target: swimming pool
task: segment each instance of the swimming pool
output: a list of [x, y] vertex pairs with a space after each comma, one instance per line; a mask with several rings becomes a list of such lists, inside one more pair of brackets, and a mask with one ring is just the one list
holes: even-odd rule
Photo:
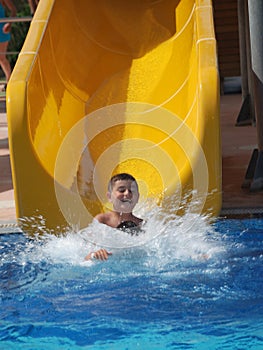
[[206, 224], [204, 220], [195, 218], [195, 223], [189, 230], [185, 230], [184, 223], [178, 218], [160, 235], [156, 235], [152, 240], [121, 249], [112, 247], [113, 255], [107, 262], [84, 262], [83, 258], [88, 251], [90, 242], [84, 232], [77, 234], [69, 233], [62, 237], [46, 236], [44, 240], [32, 239], [23, 234], [5, 234], [0, 236], [1, 252], [0, 272], [1, 314], [0, 331], [1, 349], [170, 349], [263, 349], [263, 283], [262, 279], [263, 273], [263, 219], [229, 220], [218, 219], [212, 226]]

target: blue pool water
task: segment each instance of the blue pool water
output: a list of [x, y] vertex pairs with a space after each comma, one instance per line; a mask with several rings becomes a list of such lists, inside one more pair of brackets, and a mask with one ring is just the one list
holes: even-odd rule
[[92, 247], [89, 237], [89, 232], [69, 233], [62, 237], [46, 236], [41, 239], [31, 239], [23, 234], [0, 235], [1, 256], [0, 269], [1, 274], [0, 285], [1, 306], [0, 311], [0, 346], [2, 350], [23, 349], [158, 349], [263, 349], [263, 243], [263, 219], [235, 220], [219, 220], [210, 226], [201, 218], [194, 220], [194, 224], [186, 228], [182, 220], [177, 218], [163, 230], [155, 223], [148, 230], [158, 229], [162, 234], [153, 236], [152, 240], [138, 241], [128, 247], [114, 247], [119, 241], [119, 237], [109, 248], [113, 254], [107, 262], [84, 262], [84, 257]]

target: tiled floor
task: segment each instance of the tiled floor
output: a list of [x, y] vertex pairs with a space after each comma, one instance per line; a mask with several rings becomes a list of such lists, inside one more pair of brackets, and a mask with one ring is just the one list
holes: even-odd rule
[[[222, 150], [222, 169], [223, 167], [222, 178], [223, 201], [222, 216], [242, 215], [247, 216], [263, 213], [263, 192], [259, 193], [250, 193], [248, 189], [241, 188], [252, 153], [253, 149], [257, 147], [256, 128], [252, 126], [235, 127], [235, 124], [241, 107], [242, 101], [241, 94], [230, 94], [221, 96], [221, 118]], [[0, 198], [0, 225], [2, 225], [15, 222], [16, 218], [15, 211], [14, 194], [11, 176], [10, 162], [8, 144], [8, 133], [5, 109], [5, 100], [0, 101]]]
[[247, 169], [254, 149], [257, 149], [257, 134], [255, 126], [244, 126], [236, 127], [235, 124], [242, 105], [242, 96], [239, 94], [232, 94], [221, 96], [221, 123], [222, 145], [222, 179], [223, 201], [222, 215], [241, 215], [243, 214], [247, 216], [254, 214], [263, 214], [263, 192], [257, 193], [253, 193], [249, 191], [249, 188], [241, 188], [244, 182]]

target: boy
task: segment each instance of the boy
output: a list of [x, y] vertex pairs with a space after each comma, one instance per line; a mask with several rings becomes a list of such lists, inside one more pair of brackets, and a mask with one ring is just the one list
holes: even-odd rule
[[[132, 211], [139, 199], [139, 192], [138, 185], [134, 177], [127, 173], [120, 173], [112, 177], [109, 182], [107, 196], [109, 200], [113, 206], [113, 211], [98, 214], [95, 219], [102, 223], [114, 228], [118, 228], [124, 230], [128, 228], [132, 231], [138, 229], [142, 225], [143, 220], [133, 215]], [[98, 251], [89, 253], [85, 258], [85, 260], [97, 259], [102, 260], [107, 260], [109, 255], [111, 255], [111, 253], [104, 249], [99, 249]]]

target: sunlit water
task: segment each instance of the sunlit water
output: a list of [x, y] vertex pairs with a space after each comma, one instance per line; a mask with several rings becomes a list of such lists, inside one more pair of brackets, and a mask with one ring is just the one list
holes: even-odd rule
[[[171, 217], [163, 219], [157, 215], [148, 217], [142, 235], [135, 237], [96, 223], [77, 233], [70, 232], [60, 237], [46, 235], [33, 239], [21, 234], [1, 235], [0, 290], [1, 301], [0, 316], [0, 349], [175, 349], [263, 349], [263, 281], [263, 244], [263, 219], [237, 220], [219, 220], [209, 225], [206, 218], [189, 214], [183, 217]], [[84, 257], [91, 251], [104, 245], [113, 254], [107, 262], [85, 261]]]

